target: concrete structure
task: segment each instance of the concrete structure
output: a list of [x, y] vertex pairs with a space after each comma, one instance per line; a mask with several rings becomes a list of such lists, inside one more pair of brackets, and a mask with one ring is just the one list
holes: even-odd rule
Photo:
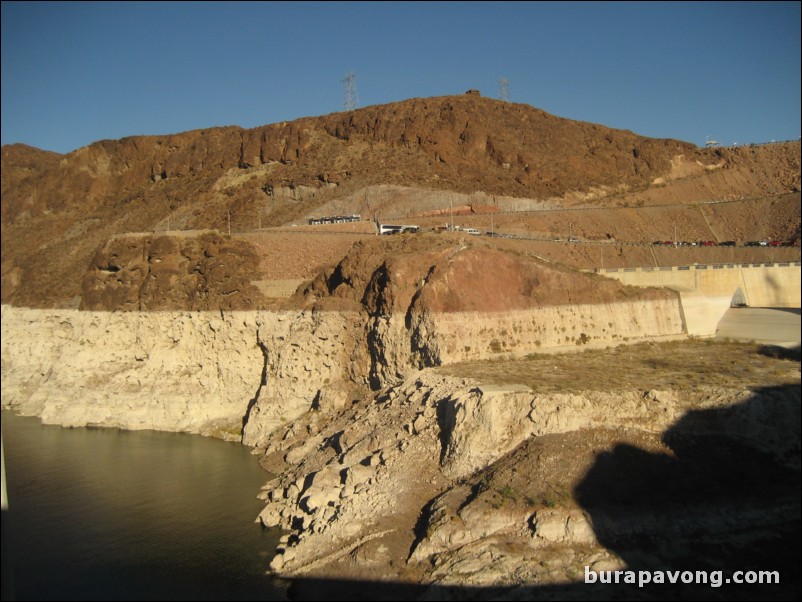
[[680, 293], [682, 317], [689, 336], [714, 336], [719, 323], [730, 307], [745, 305], [751, 307], [802, 308], [802, 296], [800, 292], [801, 262], [783, 262], [785, 263], [723, 264], [665, 267], [604, 269], [596, 271], [628, 285], [646, 287], [667, 287]]
[[800, 346], [801, 341], [801, 310], [784, 308], [775, 309], [765, 308], [732, 307], [728, 309], [718, 325], [716, 336], [721, 339], [744, 340], [791, 348]]

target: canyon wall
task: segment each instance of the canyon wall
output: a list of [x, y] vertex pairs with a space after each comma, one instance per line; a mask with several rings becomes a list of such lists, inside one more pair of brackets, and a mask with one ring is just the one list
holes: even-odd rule
[[25, 414], [39, 415], [45, 423], [193, 432], [243, 440], [247, 445], [258, 446], [272, 430], [311, 409], [336, 413], [369, 392], [399, 381], [419, 368], [472, 359], [520, 355], [556, 346], [621, 342], [625, 338], [641, 338], [683, 334], [677, 300], [657, 299], [616, 304], [559, 306], [496, 313], [458, 312], [392, 313], [370, 316], [358, 311], [108, 312], [2, 307], [2, 404]]
[[132, 429], [149, 429], [193, 432], [238, 438], [244, 408], [256, 393], [263, 367], [263, 355], [257, 344], [257, 316], [255, 312], [222, 313], [218, 312], [82, 312], [74, 310], [39, 310], [2, 306], [2, 404], [25, 414], [39, 415], [44, 422], [72, 426], [96, 425]]

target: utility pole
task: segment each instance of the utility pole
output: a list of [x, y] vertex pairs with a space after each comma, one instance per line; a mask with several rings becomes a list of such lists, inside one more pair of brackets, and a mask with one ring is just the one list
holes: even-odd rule
[[453, 209], [453, 198], [454, 197], [450, 198], [450, 218], [451, 224], [450, 231], [454, 231]]
[[231, 234], [231, 224], [230, 207], [227, 212], [228, 231], [228, 235], [230, 238]]

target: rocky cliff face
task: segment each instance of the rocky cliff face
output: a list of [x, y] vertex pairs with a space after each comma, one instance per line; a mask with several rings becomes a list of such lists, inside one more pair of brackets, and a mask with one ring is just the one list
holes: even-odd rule
[[684, 333], [678, 295], [668, 290], [623, 288], [608, 279], [544, 264], [534, 258], [503, 253], [465, 237], [444, 235], [432, 238], [384, 239], [358, 243], [335, 268], [322, 274], [302, 294], [325, 308], [348, 302], [366, 312], [366, 345], [371, 364], [369, 380], [375, 389], [400, 379], [411, 367], [420, 368], [465, 360], [498, 358], [553, 347], [609, 343], [647, 336], [675, 336]]
[[228, 239], [215, 232], [172, 235], [143, 234], [114, 237], [98, 250], [83, 280], [80, 308], [86, 310], [159, 311], [180, 307], [191, 311], [218, 309], [222, 310], [253, 309], [264, 303], [262, 296], [250, 280], [258, 279], [259, 258], [254, 249], [245, 241]]
[[365, 394], [368, 357], [361, 342], [363, 327], [361, 316], [354, 312], [306, 312], [277, 314], [262, 312], [258, 320], [257, 342], [263, 355], [264, 366], [259, 386], [244, 415], [243, 441], [246, 445], [258, 446], [277, 428], [311, 410], [327, 414], [337, 413]]
[[39, 415], [44, 422], [73, 426], [85, 425], [192, 432], [239, 438], [244, 408], [256, 392], [263, 366], [263, 357], [257, 345], [256, 317], [253, 313], [125, 312], [80, 312], [76, 310], [32, 310], [2, 306], [2, 329], [3, 405], [29, 415]]
[[[474, 333], [492, 331], [500, 324], [498, 315], [448, 314], [447, 329], [439, 320], [443, 315], [425, 313], [407, 328], [402, 311], [374, 317], [358, 312], [300, 311], [192, 312], [92, 312], [72, 310], [30, 310], [3, 306], [3, 404], [26, 414], [37, 414], [46, 422], [71, 426], [90, 425], [137, 429], [178, 430], [240, 438], [250, 446], [262, 446], [274, 430], [312, 409], [336, 414], [374, 390], [400, 381], [420, 367], [484, 357], [502, 358], [540, 349], [528, 336], [500, 344], [495, 338], [478, 345]], [[681, 333], [681, 322], [675, 305], [643, 302], [644, 313], [658, 320], [640, 324], [638, 336], [656, 337]], [[533, 310], [501, 318], [511, 327], [534, 323], [544, 330], [552, 326], [554, 312]], [[606, 308], [619, 324], [631, 324], [636, 315], [631, 304]], [[596, 342], [615, 342], [621, 337], [585, 328]], [[461, 337], [457, 325], [471, 321], [472, 327]], [[582, 308], [567, 306], [560, 310], [581, 315]], [[572, 332], [581, 326], [565, 319]], [[667, 320], [668, 328], [660, 324], [659, 316]]]
[[72, 426], [98, 426], [192, 432], [240, 440], [254, 446], [276, 428], [313, 409], [334, 413], [351, 401], [365, 381], [366, 359], [357, 344], [358, 316], [339, 313], [284, 312], [98, 312], [67, 310], [30, 310], [3, 306], [2, 328], [3, 404], [24, 414], [40, 416], [44, 422]]
[[[672, 292], [629, 288], [611, 280], [550, 267], [534, 260], [509, 256], [479, 244], [451, 237], [380, 239], [356, 246], [341, 263], [308, 286], [295, 301], [308, 307], [289, 311], [208, 311], [208, 307], [247, 305], [253, 292], [243, 244], [211, 234], [188, 237], [114, 237], [98, 254], [84, 281], [84, 305], [93, 311], [3, 309], [4, 403], [52, 422], [212, 432], [219, 427], [229, 433], [241, 430], [246, 444], [258, 446], [279, 426], [313, 408], [337, 413], [355, 399], [399, 381], [417, 369], [475, 358], [502, 358], [551, 347], [610, 343], [629, 338], [676, 336], [684, 332], [677, 297]], [[195, 312], [168, 311], [175, 302], [191, 307]]]

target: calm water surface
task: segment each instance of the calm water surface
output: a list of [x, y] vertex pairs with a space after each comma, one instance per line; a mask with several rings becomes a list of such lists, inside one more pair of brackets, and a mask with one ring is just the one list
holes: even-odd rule
[[10, 550], [15, 596], [21, 600], [113, 599], [118, 600], [168, 599], [177, 600], [253, 599], [266, 600], [285, 599], [283, 586], [264, 574], [280, 534], [252, 522], [263, 506], [255, 496], [268, 477], [248, 450], [238, 445], [198, 436], [148, 431], [129, 432], [112, 429], [70, 429], [41, 425], [38, 419], [19, 417], [3, 410], [2, 417], [9, 509], [3, 524], [4, 558]]

